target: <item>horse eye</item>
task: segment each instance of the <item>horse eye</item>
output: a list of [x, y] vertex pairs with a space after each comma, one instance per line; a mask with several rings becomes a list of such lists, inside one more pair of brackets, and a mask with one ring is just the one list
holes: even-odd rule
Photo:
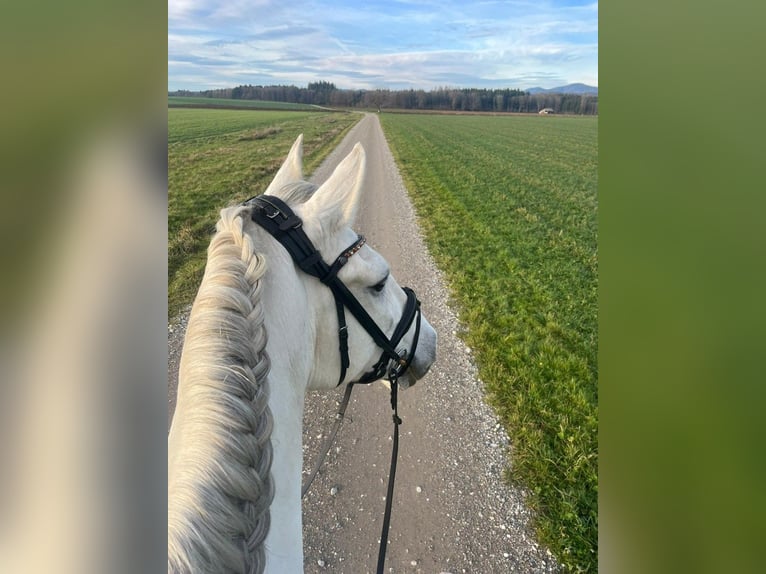
[[382, 291], [385, 287], [387, 277], [380, 282], [372, 287], [373, 290], [377, 292], [382, 292]]

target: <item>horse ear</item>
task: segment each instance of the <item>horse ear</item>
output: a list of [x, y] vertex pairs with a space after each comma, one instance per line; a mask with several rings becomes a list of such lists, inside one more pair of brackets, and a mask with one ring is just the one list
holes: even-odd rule
[[264, 194], [278, 195], [281, 188], [287, 184], [297, 182], [303, 180], [302, 171], [302, 159], [303, 151], [302, 147], [303, 141], [303, 134], [300, 134], [295, 141], [288, 155], [272, 181], [266, 190]]
[[352, 150], [336, 168], [332, 174], [317, 190], [306, 204], [320, 219], [323, 223], [331, 228], [336, 228], [346, 225], [351, 226], [355, 218], [358, 205], [359, 195], [365, 175], [366, 155], [361, 143], [357, 143]]

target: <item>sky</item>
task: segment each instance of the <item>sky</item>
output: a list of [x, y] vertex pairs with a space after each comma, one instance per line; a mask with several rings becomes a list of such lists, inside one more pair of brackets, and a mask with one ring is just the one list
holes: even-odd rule
[[188, 89], [193, 91], [247, 85], [292, 85], [304, 87], [310, 82], [327, 81], [342, 89], [432, 89], [440, 87], [477, 88], [549, 88], [577, 82], [598, 86], [598, 0], [512, 0], [508, 1], [424, 0], [168, 0], [168, 90]]

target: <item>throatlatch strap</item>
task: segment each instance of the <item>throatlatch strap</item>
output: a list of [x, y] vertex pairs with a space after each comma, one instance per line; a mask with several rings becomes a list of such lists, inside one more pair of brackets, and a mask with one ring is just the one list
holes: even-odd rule
[[339, 338], [339, 348], [341, 359], [341, 366], [339, 379], [336, 386], [339, 386], [343, 381], [350, 363], [348, 351], [348, 331], [346, 322], [343, 302], [335, 296], [336, 309], [338, 320], [339, 330], [338, 334]]

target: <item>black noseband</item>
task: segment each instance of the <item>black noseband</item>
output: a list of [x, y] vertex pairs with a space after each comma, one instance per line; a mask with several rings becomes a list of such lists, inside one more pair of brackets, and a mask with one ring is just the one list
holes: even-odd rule
[[[363, 375], [356, 383], [370, 383], [387, 375], [399, 378], [409, 367], [415, 354], [420, 330], [420, 304], [414, 292], [407, 287], [403, 288], [407, 297], [402, 316], [391, 338], [387, 337], [337, 275], [349, 258], [361, 248], [365, 241], [361, 236], [330, 265], [324, 261], [302, 228], [302, 220], [280, 199], [272, 196], [261, 195], [244, 202], [253, 205], [252, 220], [264, 229], [283, 245], [301, 270], [317, 278], [331, 289], [335, 300], [338, 319], [341, 362], [339, 385], [343, 382], [349, 365], [348, 346], [348, 335], [344, 309], [347, 308], [382, 350], [382, 355], [371, 371]], [[411, 350], [397, 350], [398, 344], [411, 327], [413, 320], [417, 323]]]

